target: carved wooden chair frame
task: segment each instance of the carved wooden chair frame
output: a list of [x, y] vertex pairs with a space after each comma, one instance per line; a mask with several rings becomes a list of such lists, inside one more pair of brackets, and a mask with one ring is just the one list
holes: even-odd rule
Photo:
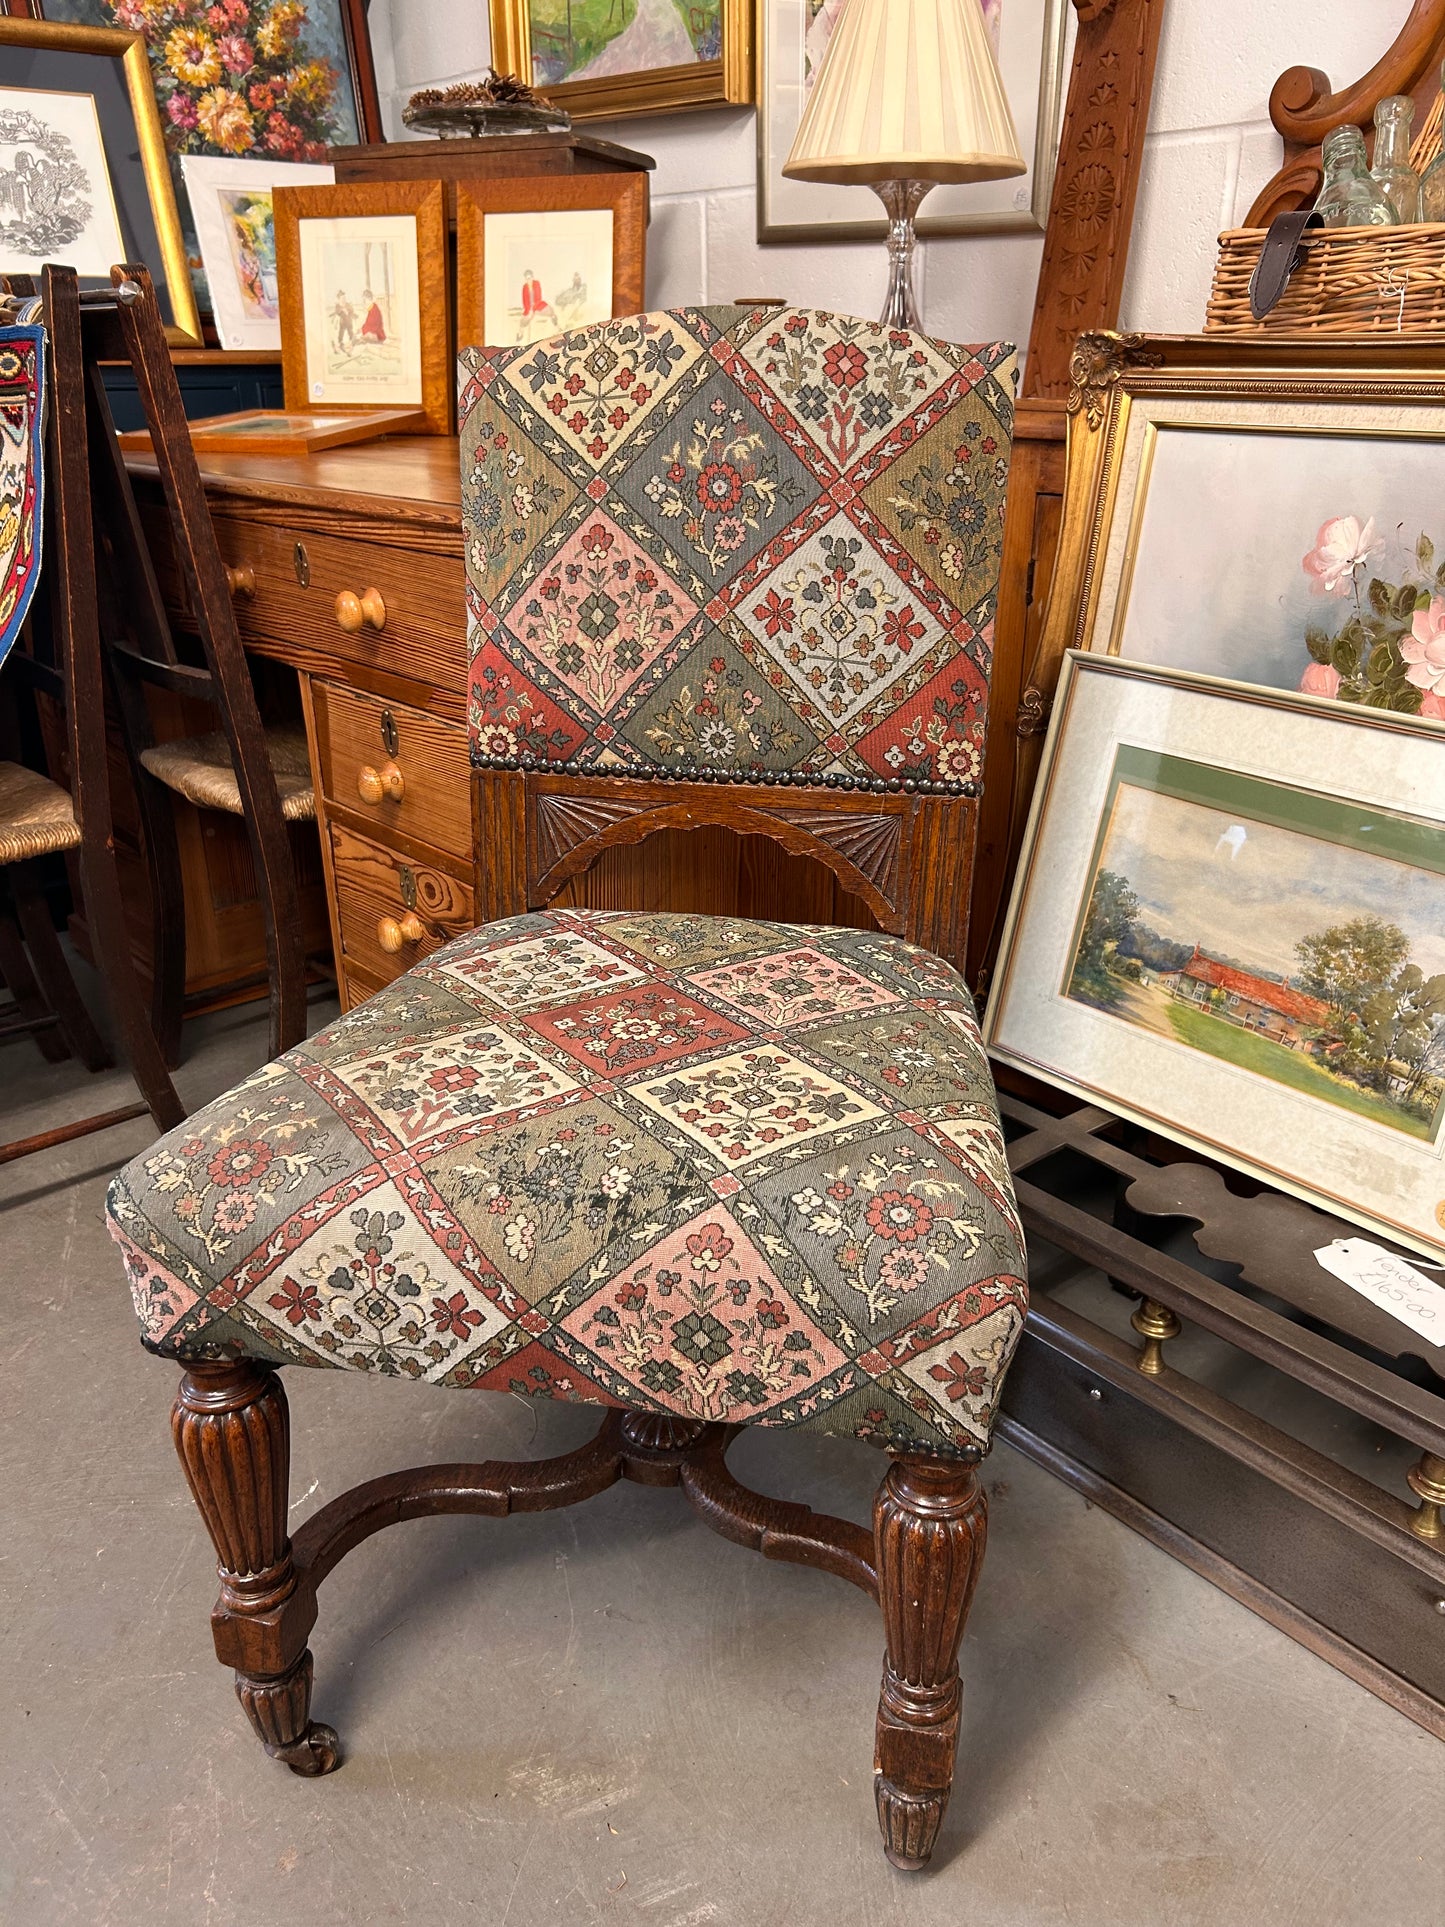
[[[219, 1556], [221, 1592], [212, 1620], [218, 1658], [235, 1668], [239, 1698], [267, 1751], [306, 1777], [331, 1771], [340, 1757], [335, 1731], [311, 1720], [312, 1660], [307, 1644], [321, 1583], [346, 1552], [385, 1526], [434, 1513], [504, 1514], [569, 1506], [625, 1478], [648, 1486], [677, 1486], [712, 1529], [771, 1558], [801, 1563], [845, 1578], [881, 1604], [886, 1659], [876, 1722], [875, 1795], [886, 1855], [899, 1869], [918, 1869], [930, 1858], [951, 1789], [962, 1696], [956, 1657], [986, 1544], [986, 1498], [977, 1474], [978, 1453], [896, 1455], [884, 1474], [869, 1530], [745, 1488], [727, 1471], [725, 1452], [741, 1427], [638, 1412], [609, 1411], [589, 1444], [552, 1460], [428, 1466], [375, 1479], [330, 1502], [287, 1539], [289, 1419], [278, 1375], [252, 1363], [191, 1364], [182, 1380], [172, 1426], [182, 1464]], [[972, 785], [751, 783], [596, 777], [562, 771], [478, 768], [473, 775], [478, 920], [482, 922], [543, 907], [606, 849], [665, 830], [719, 824], [816, 857], [869, 907], [881, 927], [961, 964], [977, 807]]]

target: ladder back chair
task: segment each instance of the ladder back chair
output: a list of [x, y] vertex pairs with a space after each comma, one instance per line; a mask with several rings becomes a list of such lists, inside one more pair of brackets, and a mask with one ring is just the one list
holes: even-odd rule
[[[18, 927], [6, 934], [4, 972], [18, 998], [29, 1000], [25, 955], [15, 947], [23, 935], [38, 986], [71, 1050], [92, 1070], [110, 1061], [63, 957], [33, 864], [49, 852], [74, 852], [92, 950], [112, 1008], [117, 1038], [143, 1100], [0, 1145], [0, 1162], [9, 1162], [150, 1113], [163, 1131], [185, 1116], [150, 1024], [130, 945], [115, 851], [105, 724], [105, 679], [98, 624], [99, 601], [89, 485], [86, 416], [82, 394], [81, 301], [77, 278], [70, 269], [46, 268], [39, 319], [45, 322], [49, 396], [45, 433], [44, 560], [24, 648], [13, 651], [3, 671], [26, 703], [46, 698], [62, 721], [69, 790], [21, 763], [0, 764], [0, 858], [14, 866], [6, 877]], [[12, 295], [33, 296], [33, 282], [11, 280]]]
[[[112, 271], [117, 299], [83, 309], [81, 380], [91, 465], [97, 556], [103, 582], [101, 633], [146, 826], [146, 853], [152, 900], [153, 1021], [168, 1063], [178, 1059], [185, 984], [185, 925], [179, 861], [169, 791], [198, 806], [240, 815], [245, 823], [262, 914], [270, 991], [270, 1055], [299, 1043], [306, 1030], [306, 961], [287, 822], [315, 819], [315, 805], [304, 734], [299, 727], [270, 730], [263, 724], [235, 618], [232, 596], [247, 588], [220, 555], [154, 293], [145, 269], [120, 266]], [[113, 425], [100, 363], [126, 360], [134, 371], [203, 663], [188, 662], [177, 648]], [[204, 704], [216, 714], [217, 728], [197, 737], [154, 743], [145, 693], [146, 685]]]
[[[197, 1116], [118, 1175], [107, 1205], [149, 1349], [182, 1364], [175, 1442], [221, 1564], [215, 1646], [267, 1751], [306, 1775], [337, 1764], [337, 1736], [309, 1716], [317, 1587], [345, 1551], [388, 1523], [433, 1512], [502, 1513], [570, 1504], [622, 1478], [681, 1489], [707, 1523], [741, 1544], [847, 1578], [881, 1604], [885, 1655], [876, 1726], [875, 1797], [888, 1858], [910, 1870], [929, 1860], [952, 1783], [961, 1699], [957, 1654], [984, 1547], [987, 1511], [978, 1472], [1026, 1309], [1025, 1259], [1000, 1126], [961, 959], [1011, 425], [1013, 352], [1005, 343], [962, 348], [823, 314], [680, 309], [606, 324], [525, 348], [463, 355], [463, 447], [478, 895], [494, 920], [426, 958], [391, 986]], [[287, 1409], [276, 1366], [324, 1365], [611, 1407], [592, 1443], [552, 1461], [426, 1467], [360, 1485], [287, 1534]], [[731, 916], [545, 907], [608, 843], [710, 822], [814, 852], [869, 906], [878, 928], [827, 929]], [[744, 1489], [727, 1470], [727, 1445], [749, 1423], [863, 1437], [889, 1452], [870, 1530]]]

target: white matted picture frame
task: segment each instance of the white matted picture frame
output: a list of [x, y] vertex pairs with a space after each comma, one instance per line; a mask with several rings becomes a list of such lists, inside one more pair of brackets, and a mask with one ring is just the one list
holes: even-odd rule
[[983, 1033], [992, 1056], [1426, 1254], [1445, 1258], [1445, 734], [1418, 720], [1076, 652], [1066, 657]]
[[286, 410], [354, 408], [421, 408], [427, 433], [454, 433], [451, 308], [444, 190], [441, 182], [378, 181], [276, 189], [273, 201], [282, 330], [283, 384]]
[[179, 159], [211, 300], [215, 327], [223, 350], [258, 351], [281, 349], [280, 301], [275, 248], [273, 194], [276, 187], [330, 184], [335, 170], [326, 163], [285, 163], [183, 153]]
[[[878, 197], [870, 188], [789, 180], [782, 175], [815, 77], [844, 0], [755, 0], [758, 73], [757, 156], [757, 239], [762, 244], [879, 239], [887, 232]], [[1067, 0], [978, 0], [994, 41], [1006, 96], [1029, 172], [1019, 178], [933, 188], [917, 225], [919, 235], [1044, 229], [1047, 220], [1059, 139]]]

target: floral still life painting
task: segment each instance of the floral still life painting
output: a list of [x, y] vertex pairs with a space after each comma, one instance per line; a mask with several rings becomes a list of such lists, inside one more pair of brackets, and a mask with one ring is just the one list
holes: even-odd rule
[[1127, 1022], [1417, 1137], [1431, 1140], [1445, 1097], [1445, 855], [1437, 827], [1179, 759], [1123, 746], [1118, 752], [1110, 807], [1081, 911], [1065, 994]]
[[1205, 430], [1168, 427], [1155, 439], [1117, 632], [1119, 654], [1445, 723], [1445, 545], [1438, 486], [1439, 444], [1421, 436], [1364, 441], [1356, 435]]

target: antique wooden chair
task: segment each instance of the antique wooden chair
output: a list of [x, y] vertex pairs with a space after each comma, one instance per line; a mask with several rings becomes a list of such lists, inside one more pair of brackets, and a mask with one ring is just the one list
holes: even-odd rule
[[[240, 815], [245, 822], [262, 912], [271, 1000], [270, 1050], [274, 1054], [299, 1042], [306, 1032], [306, 961], [287, 823], [316, 816], [303, 731], [263, 725], [231, 601], [247, 585], [222, 562], [149, 276], [141, 267], [112, 270], [117, 299], [83, 307], [82, 354], [73, 375], [73, 406], [85, 409], [98, 570], [102, 581], [101, 635], [116, 692], [135, 786], [146, 819], [145, 843], [152, 902], [153, 1022], [168, 1063], [178, 1059], [186, 966], [183, 894], [169, 791], [198, 806]], [[126, 360], [132, 365], [166, 501], [174, 544], [203, 661], [188, 661], [177, 648], [112, 422], [100, 363]], [[217, 728], [195, 737], [154, 743], [145, 692], [147, 684], [204, 705], [216, 716]]]
[[[20, 761], [0, 762], [0, 861], [6, 864], [4, 912], [0, 912], [4, 973], [18, 999], [38, 1015], [42, 999], [56, 1019], [58, 1034], [88, 1068], [98, 1069], [110, 1061], [61, 952], [35, 866], [39, 856], [73, 850], [93, 953], [110, 1002], [116, 1037], [143, 1099], [0, 1145], [1, 1163], [149, 1114], [165, 1130], [185, 1115], [149, 1024], [130, 948], [114, 846], [105, 726], [105, 690], [98, 624], [98, 597], [88, 481], [85, 417], [76, 386], [81, 362], [81, 307], [76, 276], [68, 269], [46, 269], [40, 318], [46, 326], [49, 397], [45, 430], [44, 563], [26, 640], [4, 664], [7, 687], [19, 704], [48, 700], [61, 727], [69, 790]], [[33, 295], [32, 283], [11, 288], [17, 296]]]
[[[478, 898], [493, 917], [171, 1134], [117, 1177], [108, 1204], [149, 1348], [185, 1366], [172, 1422], [181, 1461], [220, 1558], [215, 1646], [267, 1751], [304, 1775], [336, 1765], [336, 1734], [309, 1718], [317, 1586], [346, 1551], [385, 1525], [433, 1512], [503, 1513], [571, 1504], [622, 1478], [681, 1488], [709, 1525], [743, 1544], [845, 1577], [882, 1603], [886, 1654], [877, 1725], [876, 1798], [888, 1858], [908, 1869], [929, 1859], [952, 1782], [960, 1703], [957, 1651], [984, 1548], [986, 1507], [977, 1472], [1027, 1305], [1023, 1248], [990, 1081], [967, 990], [952, 963], [962, 952], [1011, 419], [1012, 349], [956, 347], [821, 314], [690, 310], [636, 317], [526, 348], [462, 357]], [[331, 1502], [288, 1537], [285, 1364], [334, 1366], [615, 1407], [590, 1445], [550, 1462], [432, 1466], [375, 1480]], [[663, 829], [721, 823], [817, 855], [871, 910], [877, 928], [823, 929], [725, 916], [544, 907], [601, 848]], [[727, 1444], [750, 1422], [866, 1437], [890, 1452], [870, 1531], [744, 1490], [726, 1470]]]

